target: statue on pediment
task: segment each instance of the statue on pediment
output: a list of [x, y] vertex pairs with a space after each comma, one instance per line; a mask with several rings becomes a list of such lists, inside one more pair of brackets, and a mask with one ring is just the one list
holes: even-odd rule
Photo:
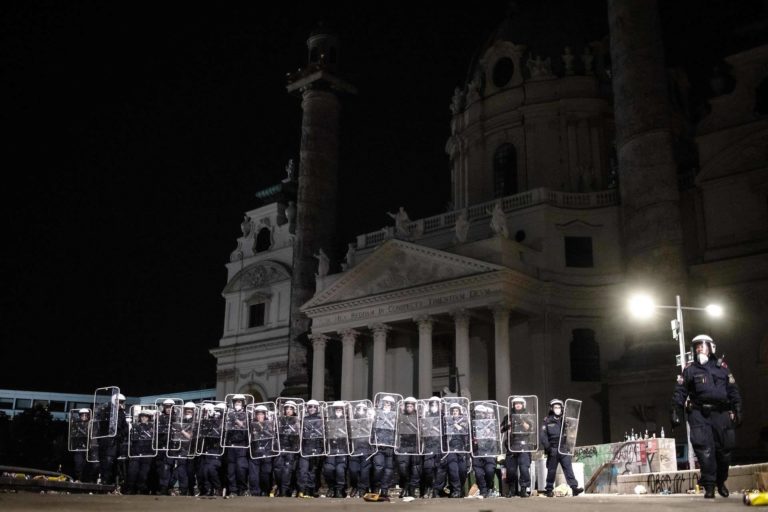
[[450, 107], [451, 113], [455, 115], [461, 112], [464, 107], [465, 99], [465, 95], [461, 88], [456, 87], [453, 94], [452, 101]]
[[468, 231], [470, 224], [466, 217], [466, 211], [462, 210], [455, 222], [455, 238], [458, 243], [462, 243], [466, 242]]
[[401, 237], [409, 237], [410, 235], [408, 228], [408, 223], [411, 221], [407, 213], [401, 205], [398, 212], [395, 213], [387, 212], [387, 215], [394, 219], [395, 223], [395, 231], [396, 236]]
[[318, 271], [316, 275], [318, 277], [324, 277], [328, 274], [329, 270], [330, 262], [328, 256], [324, 252], [322, 248], [320, 248], [317, 254], [313, 255], [318, 261]]
[[538, 55], [534, 58], [528, 58], [527, 65], [532, 80], [544, 79], [552, 76], [551, 67], [551, 62], [550, 58], [542, 59], [540, 55]]
[[282, 182], [292, 182], [296, 181], [296, 168], [295, 163], [293, 159], [289, 159], [285, 169], [286, 177]]
[[487, 210], [487, 213], [491, 215], [491, 219], [490, 226], [495, 236], [502, 236], [505, 238], [509, 238], [506, 216], [501, 206], [501, 202], [497, 202], [493, 210]]
[[241, 231], [244, 238], [248, 237], [252, 230], [252, 226], [251, 219], [247, 214], [245, 214], [242, 222], [241, 223]]
[[564, 53], [561, 57], [563, 61], [564, 65], [565, 75], [575, 75], [574, 62], [575, 57], [573, 54], [570, 46], [565, 46]]
[[349, 243], [347, 251], [345, 257], [345, 270], [351, 269], [355, 265], [356, 251], [356, 247], [354, 243]]

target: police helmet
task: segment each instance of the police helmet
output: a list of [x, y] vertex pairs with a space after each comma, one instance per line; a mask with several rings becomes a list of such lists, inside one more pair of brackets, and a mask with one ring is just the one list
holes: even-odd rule
[[517, 396], [516, 396], [512, 398], [511, 402], [514, 406], [515, 403], [521, 403], [524, 409], [526, 406], [526, 401], [523, 397]]
[[163, 405], [166, 406], [171, 406], [175, 405], [175, 404], [174, 400], [170, 399], [166, 399], [163, 401]]
[[343, 401], [335, 401], [332, 403], [332, 407], [334, 407], [343, 408], [345, 405]]
[[406, 404], [416, 404], [417, 402], [417, 401], [414, 397], [410, 396], [406, 398], [402, 401]]
[[308, 401], [307, 400], [306, 405], [308, 407], [319, 407], [319, 402], [316, 400], [312, 399]]
[[240, 400], [245, 401], [245, 396], [242, 394], [236, 394], [232, 397], [232, 401]]
[[145, 409], [141, 409], [139, 413], [139, 417], [144, 416], [150, 417], [154, 416], [154, 410]]
[[87, 408], [81, 408], [80, 410], [79, 408], [78, 414], [90, 414], [90, 410]]
[[710, 357], [715, 354], [716, 350], [716, 346], [712, 338], [705, 334], [701, 334], [694, 337], [691, 341], [691, 351], [695, 356], [697, 344], [698, 345], [706, 342], [708, 349]]
[[263, 405], [259, 405], [255, 407], [255, 412], [260, 412], [267, 413], [268, 411], [267, 407]]
[[433, 396], [429, 398], [428, 397], [427, 401], [432, 402], [432, 401], [436, 401], [439, 402], [441, 397]]
[[210, 413], [214, 411], [214, 407], [213, 404], [209, 403], [205, 403], [202, 407], [204, 411]]
[[117, 397], [118, 401], [125, 401], [126, 399], [126, 397], [121, 393], [119, 393]]
[[395, 400], [392, 396], [388, 395], [384, 395], [381, 400], [394, 403], [395, 401]]
[[476, 413], [483, 413], [488, 412], [488, 408], [484, 405], [483, 404], [479, 404], [474, 409]]
[[297, 408], [297, 404], [292, 400], [287, 400], [283, 405], [283, 411], [285, 411], [285, 409], [289, 407], [293, 409], [294, 411], [295, 412]]
[[184, 404], [184, 408], [187, 409], [192, 409], [196, 408], [196, 404], [193, 402], [189, 401]]
[[216, 409], [226, 410], [227, 407], [225, 403], [221, 402], [219, 403], [218, 403], [213, 407]]
[[449, 410], [451, 411], [455, 409], [457, 409], [461, 411], [462, 408], [461, 407], [458, 403], [453, 403], [449, 406]]
[[562, 400], [555, 398], [556, 399], [552, 399], [549, 403], [550, 407], [550, 410], [554, 410], [554, 408], [557, 404], [558, 405], [562, 408], [564, 407], [564, 404]]

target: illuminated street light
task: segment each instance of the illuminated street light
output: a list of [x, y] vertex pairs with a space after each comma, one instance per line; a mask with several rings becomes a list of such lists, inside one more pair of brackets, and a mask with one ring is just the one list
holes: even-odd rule
[[[712, 317], [723, 317], [723, 308], [718, 305], [710, 304], [703, 308], [699, 307], [685, 307], [681, 306], [680, 295], [676, 296], [676, 306], [656, 305], [650, 296], [638, 294], [631, 297], [628, 304], [630, 312], [637, 318], [647, 319], [653, 315], [655, 309], [676, 309], [676, 318], [671, 321], [671, 326], [673, 338], [679, 342], [679, 354], [676, 358], [676, 365], [679, 365], [682, 373], [688, 361], [687, 354], [685, 348], [685, 341], [683, 317], [682, 310], [689, 310], [704, 311]], [[695, 467], [693, 459], [693, 451], [690, 439], [690, 427], [687, 421], [687, 412], [685, 418], [688, 448], [688, 456], [689, 470], [693, 470]]]

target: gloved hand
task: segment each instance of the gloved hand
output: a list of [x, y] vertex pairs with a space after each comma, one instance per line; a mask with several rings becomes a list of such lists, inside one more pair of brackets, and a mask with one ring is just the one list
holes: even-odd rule
[[670, 419], [673, 431], [677, 427], [681, 425], [682, 421], [683, 413], [681, 408], [675, 405], [671, 408], [670, 415]]
[[734, 406], [732, 413], [732, 419], [734, 424], [737, 428], [741, 426], [742, 422], [742, 413], [741, 406], [739, 405], [735, 407]]

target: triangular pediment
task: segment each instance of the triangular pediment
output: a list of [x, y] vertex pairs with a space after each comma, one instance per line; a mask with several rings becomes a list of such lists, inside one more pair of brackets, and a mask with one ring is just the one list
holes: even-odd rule
[[400, 290], [501, 270], [501, 266], [399, 240], [394, 239], [386, 242], [379, 247], [369, 256], [326, 289], [316, 294], [302, 309]]

